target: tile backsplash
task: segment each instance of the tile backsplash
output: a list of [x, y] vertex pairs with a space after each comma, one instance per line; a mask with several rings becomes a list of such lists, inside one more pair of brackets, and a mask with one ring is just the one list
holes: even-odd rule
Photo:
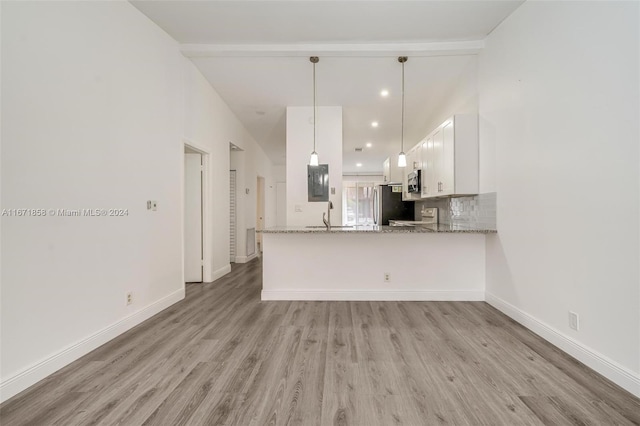
[[466, 224], [478, 225], [491, 228], [496, 228], [496, 206], [497, 194], [493, 192], [464, 197], [446, 198], [420, 201], [415, 203], [415, 214], [417, 221], [421, 216], [421, 209], [424, 207], [437, 207], [439, 215], [439, 223], [446, 224], [457, 224], [461, 225]]

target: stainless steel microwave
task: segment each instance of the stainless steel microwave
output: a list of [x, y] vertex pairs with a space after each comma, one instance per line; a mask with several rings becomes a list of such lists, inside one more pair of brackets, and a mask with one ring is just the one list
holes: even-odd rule
[[411, 193], [420, 193], [421, 191], [421, 170], [416, 170], [408, 174], [408, 180], [407, 178], [408, 188], [408, 192]]

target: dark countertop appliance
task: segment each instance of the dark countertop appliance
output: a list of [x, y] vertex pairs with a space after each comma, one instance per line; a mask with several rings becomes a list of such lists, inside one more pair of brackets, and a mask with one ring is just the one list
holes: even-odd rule
[[374, 190], [373, 198], [374, 208], [374, 224], [384, 226], [389, 225], [389, 220], [404, 220], [413, 221], [415, 217], [414, 202], [410, 201], [402, 201], [402, 186], [396, 185], [379, 185]]

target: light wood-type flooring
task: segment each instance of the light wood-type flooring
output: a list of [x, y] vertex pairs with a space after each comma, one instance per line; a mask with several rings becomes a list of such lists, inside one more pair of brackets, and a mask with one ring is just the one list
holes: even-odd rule
[[229, 275], [213, 283], [188, 285], [185, 299], [7, 401], [1, 407], [1, 426], [20, 425], [361, 425], [562, 425], [566, 424], [617, 425], [640, 424], [640, 401], [482, 302], [260, 302], [261, 262], [256, 260], [244, 265], [235, 265]]

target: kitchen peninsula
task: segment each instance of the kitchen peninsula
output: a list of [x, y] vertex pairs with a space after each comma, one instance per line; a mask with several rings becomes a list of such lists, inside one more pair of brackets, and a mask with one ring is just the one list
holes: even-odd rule
[[263, 281], [262, 300], [408, 300], [419, 301], [464, 300], [471, 301], [484, 300], [485, 274], [485, 238], [490, 238], [496, 230], [473, 226], [439, 224], [427, 226], [375, 226], [335, 227], [328, 231], [324, 228], [296, 227], [274, 228], [263, 230]]

